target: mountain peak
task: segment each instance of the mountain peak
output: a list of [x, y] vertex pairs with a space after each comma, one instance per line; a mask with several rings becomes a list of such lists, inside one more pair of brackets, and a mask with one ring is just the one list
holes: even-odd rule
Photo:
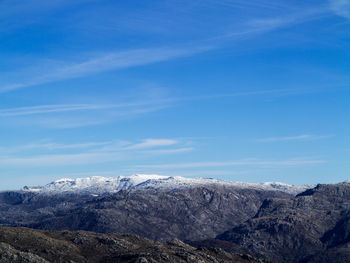
[[58, 184], [61, 183], [72, 182], [75, 180], [71, 178], [63, 178], [59, 179], [53, 182]]

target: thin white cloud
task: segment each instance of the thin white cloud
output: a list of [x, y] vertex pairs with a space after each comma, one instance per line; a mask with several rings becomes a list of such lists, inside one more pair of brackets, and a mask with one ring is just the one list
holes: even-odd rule
[[183, 145], [188, 143], [184, 139], [180, 140], [176, 139], [145, 139], [138, 143], [134, 143], [126, 141], [108, 141], [96, 142], [74, 143], [58, 143], [47, 140], [44, 140], [32, 143], [9, 147], [0, 147], [0, 152], [20, 152], [28, 150], [41, 150], [43, 151], [48, 150], [52, 151], [59, 150], [69, 150], [73, 149], [77, 150], [82, 149], [86, 149], [101, 152], [129, 151], [147, 150], [147, 152], [152, 152], [157, 153], [157, 151], [161, 151], [178, 152], [191, 150], [193, 148], [189, 148], [184, 147], [180, 148], [168, 148], [168, 146]]
[[129, 110], [133, 108], [137, 109], [137, 107], [148, 106], [157, 104], [167, 102], [167, 100], [161, 100], [151, 101], [147, 100], [142, 102], [134, 102], [115, 104], [61, 104], [41, 105], [25, 107], [12, 108], [4, 109], [0, 109], [0, 117], [22, 116], [27, 115], [33, 115], [54, 113], [58, 113], [76, 111], [87, 111], [100, 110], [119, 109], [123, 109], [127, 108]]
[[169, 107], [171, 105], [157, 105], [153, 106], [149, 105], [150, 106], [138, 107], [131, 109], [126, 109], [118, 111], [107, 111], [100, 115], [89, 116], [85, 115], [81, 115], [69, 118], [65, 117], [57, 118], [47, 118], [38, 120], [38, 124], [44, 128], [61, 129], [77, 128], [82, 127], [88, 126], [99, 125], [114, 122], [121, 121], [121, 120], [133, 118], [137, 116], [151, 113], [157, 111], [162, 110]]
[[264, 167], [287, 166], [301, 166], [318, 164], [325, 163], [325, 160], [302, 159], [273, 160], [269, 161], [269, 160], [245, 159], [241, 160], [222, 162], [204, 162], [182, 163], [167, 164], [147, 165], [138, 165], [137, 167], [143, 168], [164, 169], [175, 169], [194, 168], [217, 167], [242, 166], [257, 166]]
[[313, 140], [317, 140], [329, 138], [335, 136], [333, 135], [313, 135], [306, 134], [302, 135], [295, 136], [279, 137], [271, 137], [258, 139], [255, 141], [260, 142], [273, 142], [290, 141], [300, 141]]
[[60, 104], [62, 105], [42, 105], [27, 107], [12, 108], [6, 109], [1, 109], [0, 112], [0, 116], [3, 117], [17, 116], [30, 115], [65, 112], [74, 111], [98, 110], [100, 110], [112, 108], [123, 107], [126, 105], [104, 105], [82, 104], [76, 104], [64, 105]]
[[280, 9], [284, 10], [290, 8], [291, 6], [292, 5], [288, 5], [288, 0], [287, 2], [279, 1], [262, 1], [260, 0], [256, 1], [252, 0], [252, 1], [238, 0], [234, 0], [234, 1], [230, 0], [226, 0], [216, 1], [214, 0], [213, 3], [218, 5], [222, 5], [227, 7], [238, 8], [242, 8], [246, 10], [248, 8], [269, 9], [275, 9], [280, 10]]
[[[105, 53], [93, 58], [88, 59], [82, 62], [70, 63], [64, 66], [60, 66], [29, 80], [22, 82], [0, 85], [0, 93], [2, 93], [18, 89], [68, 79], [76, 78], [98, 73], [108, 71], [124, 69], [132, 67], [145, 65], [165, 61], [187, 56], [206, 51], [212, 49], [209, 47], [194, 47], [190, 48], [163, 48], [143, 49], [139, 49], [117, 52]], [[40, 66], [45, 69], [45, 64]]]
[[89, 2], [92, 2], [96, 0], [77, 0], [73, 1], [65, 0], [52, 0], [48, 1], [34, 0], [29, 0], [25, 1], [19, 0], [0, 0], [0, 32], [11, 32], [12, 29], [27, 27], [33, 25], [42, 23], [43, 19], [48, 18], [52, 18], [52, 12], [56, 13], [61, 10], [80, 5], [81, 4], [83, 5]]
[[[79, 0], [75, 1], [61, 0], [55, 0], [47, 1], [43, 2], [39, 0], [24, 1], [18, 0], [2, 0], [0, 3], [0, 19], [3, 19], [15, 16], [16, 15], [21, 15], [29, 13], [29, 14], [38, 13], [48, 12], [50, 10], [54, 10], [61, 7], [67, 7], [67, 5], [75, 5], [79, 3], [87, 2], [89, 0]], [[21, 22], [23, 21], [18, 21]]]
[[248, 20], [244, 23], [240, 25], [239, 29], [229, 31], [225, 34], [222, 34], [215, 37], [209, 38], [212, 40], [222, 40], [227, 41], [231, 39], [243, 39], [257, 35], [284, 28], [292, 27], [292, 26], [309, 22], [323, 18], [329, 16], [329, 9], [325, 7], [320, 6], [316, 8], [308, 8], [307, 10], [297, 11], [293, 11], [287, 15], [279, 16], [272, 16], [265, 18], [255, 18]]
[[97, 176], [110, 177], [114, 177], [122, 175], [120, 172], [121, 171], [114, 170], [116, 171], [96, 171], [82, 172], [62, 173], [45, 173], [42, 175], [34, 174], [30, 174], [30, 176], [34, 176], [39, 177], [37, 176], [48, 178], [58, 178], [56, 179], [63, 178], [68, 178], [87, 177]]
[[269, 89], [267, 90], [260, 90], [250, 91], [219, 94], [214, 94], [184, 97], [162, 98], [133, 101], [116, 104], [64, 104], [37, 105], [33, 106], [0, 109], [0, 117], [10, 117], [30, 115], [34, 115], [70, 112], [87, 111], [120, 110], [127, 109], [128, 114], [132, 112], [132, 110], [139, 111], [147, 110], [150, 106], [153, 110], [154, 107], [166, 107], [173, 103], [180, 102], [227, 98], [257, 96], [285, 96], [305, 94], [312, 92], [316, 92], [320, 90], [312, 89]]
[[[50, 129], [60, 129], [77, 128], [87, 126], [100, 125], [106, 123], [119, 121], [125, 119], [129, 119], [137, 116], [151, 113], [172, 106], [171, 100], [163, 99], [156, 99], [152, 98], [139, 101], [116, 104], [73, 104], [51, 105], [41, 105], [26, 107], [21, 107], [4, 109], [0, 109], [0, 118], [6, 118], [6, 121], [1, 122], [1, 125], [12, 126], [35, 126]], [[91, 113], [86, 114], [87, 110]]]
[[179, 141], [171, 139], [147, 139], [139, 143], [135, 144], [127, 147], [123, 149], [130, 150], [134, 150], [152, 148], [158, 147], [169, 146], [174, 145], [179, 143]]
[[67, 166], [116, 162], [127, 159], [144, 158], [146, 153], [148, 156], [152, 155], [175, 154], [194, 150], [190, 147], [183, 147], [184, 142], [173, 139], [147, 139], [139, 143], [134, 143], [118, 141], [93, 142], [69, 144], [60, 144], [52, 142], [44, 142], [34, 143], [10, 147], [0, 147], [0, 166], [13, 167]]
[[[329, 14], [329, 9], [323, 7], [313, 8], [308, 7], [306, 10], [300, 11], [289, 10], [290, 14], [282, 16], [273, 16], [261, 19], [259, 18], [247, 19], [247, 22], [237, 26], [238, 30], [230, 30], [226, 33], [215, 36], [213, 35], [201, 40], [198, 40], [190, 46], [184, 46], [169, 48], [160, 47], [156, 48], [132, 49], [131, 50], [102, 53], [100, 55], [76, 62], [63, 62], [57, 61], [56, 66], [52, 66], [52, 61], [47, 65], [43, 64], [38, 66], [31, 73], [32, 69], [24, 69], [26, 75], [35, 76], [24, 78], [18, 75], [17, 79], [24, 79], [20, 82], [12, 81], [5, 83], [0, 83], [0, 93], [7, 92], [18, 89], [69, 79], [88, 76], [102, 72], [124, 69], [137, 66], [141, 66], [164, 61], [190, 56], [210, 50], [219, 48], [223, 45], [216, 40], [221, 40], [226, 43], [235, 39], [239, 39], [253, 36], [257, 34], [265, 33], [277, 29], [287, 27], [321, 18]], [[255, 2], [254, 5], [273, 6], [277, 7], [281, 5], [268, 3]], [[343, 3], [344, 0], [334, 0], [334, 2], [339, 2]], [[207, 42], [206, 46], [202, 45]], [[339, 3], [334, 6], [339, 6]]]
[[182, 148], [166, 149], [150, 150], [145, 151], [148, 153], [157, 154], [167, 154], [180, 153], [192, 151], [195, 149], [192, 147], [184, 147]]
[[333, 12], [339, 16], [349, 19], [350, 19], [350, 0], [330, 0], [330, 7]]
[[[143, 158], [142, 152], [127, 152], [123, 151], [103, 152], [96, 151], [90, 152], [89, 151], [83, 153], [61, 154], [51, 154], [35, 155], [27, 157], [18, 156], [0, 156], [0, 166], [5, 167], [54, 167], [60, 166], [58, 167], [71, 166], [88, 165], [104, 163], [114, 163], [137, 158]], [[181, 153], [189, 150], [184, 148], [178, 149], [173, 149], [161, 151], [147, 152], [147, 154], [151, 154], [158, 155], [167, 153], [168, 154], [172, 154]]]
[[71, 129], [84, 127], [101, 125], [110, 122], [109, 118], [103, 116], [97, 117], [92, 116], [79, 118], [80, 117], [71, 117], [56, 117], [40, 118], [20, 121], [14, 124], [16, 126], [34, 126], [46, 129]]
[[207, 169], [205, 170], [185, 171], [178, 172], [180, 171], [173, 172], [170, 172], [160, 173], [169, 176], [194, 177], [213, 177], [217, 178], [220, 176], [224, 176], [243, 175], [257, 173], [260, 171], [256, 170], [238, 170], [240, 171], [226, 170]]
[[24, 126], [34, 126], [46, 129], [71, 129], [89, 126], [103, 125], [107, 123], [116, 122], [163, 110], [167, 108], [176, 106], [180, 103], [205, 100], [217, 100], [226, 98], [245, 97], [253, 97], [258, 96], [272, 98], [287, 96], [294, 96], [323, 91], [320, 89], [301, 89], [281, 89], [261, 90], [238, 92], [222, 94], [213, 94], [183, 97], [159, 97], [151, 96], [146, 98], [140, 99], [141, 96], [135, 96], [128, 101], [117, 103], [100, 102], [95, 104], [82, 103], [78, 104], [60, 104], [38, 105], [21, 107], [7, 108], [0, 109], [0, 118], [6, 118], [5, 121], [0, 122], [0, 126], [9, 126], [13, 127]]
[[[50, 143], [39, 145], [36, 146], [40, 147], [44, 147], [50, 150], [70, 149], [79, 149], [86, 148], [97, 147], [107, 145], [111, 143], [112, 142], [87, 142], [89, 143], [71, 144], [66, 144]], [[34, 147], [37, 145], [33, 145]], [[30, 144], [29, 146], [31, 146]]]
[[256, 19], [250, 20], [248, 24], [254, 29], [262, 31], [268, 31], [284, 27], [286, 27], [311, 21], [328, 16], [328, 10], [325, 8], [320, 7], [298, 12], [292, 13], [288, 15], [278, 17], [274, 17], [261, 19]]
[[36, 167], [59, 166], [72, 166], [88, 164], [95, 164], [121, 160], [123, 156], [119, 153], [79, 153], [75, 154], [60, 154], [44, 155], [40, 155], [29, 157], [8, 157], [2, 156], [0, 159], [0, 165], [8, 167]]
[[[75, 149], [82, 149], [86, 148], [99, 147], [110, 144], [112, 142], [92, 142], [76, 144], [65, 144], [53, 143], [47, 142], [49, 143], [35, 143], [19, 146], [18, 146], [11, 148], [11, 152], [16, 152], [20, 151], [37, 149], [42, 150], [56, 150]], [[0, 149], [4, 149], [3, 147]]]

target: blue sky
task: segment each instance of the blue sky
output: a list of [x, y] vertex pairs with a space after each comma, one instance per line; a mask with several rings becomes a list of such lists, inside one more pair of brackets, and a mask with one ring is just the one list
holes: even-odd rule
[[315, 1], [229, 0], [160, 1], [54, 0], [49, 1], [29, 0], [1, 0], [0, 7], [0, 189], [15, 189], [23, 186], [44, 184], [62, 177], [108, 176], [129, 175], [136, 173], [153, 173], [178, 176], [206, 177], [249, 182], [278, 181], [296, 184], [332, 183], [349, 179], [350, 134], [350, 0]]

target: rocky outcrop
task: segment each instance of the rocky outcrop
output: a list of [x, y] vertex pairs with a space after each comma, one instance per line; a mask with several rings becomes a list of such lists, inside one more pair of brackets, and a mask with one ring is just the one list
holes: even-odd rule
[[292, 199], [268, 199], [264, 201], [256, 215], [247, 221], [218, 236], [217, 239], [233, 242], [237, 245], [242, 246], [274, 262], [350, 262], [350, 226], [349, 222], [350, 200], [350, 184], [346, 183], [332, 185], [319, 185], [298, 195]]
[[76, 262], [82, 262], [86, 263], [93, 262], [104, 262], [157, 263], [193, 262], [196, 263], [222, 263], [226, 262], [247, 263], [257, 263], [261, 261], [248, 255], [239, 255], [225, 252], [224, 250], [218, 250], [198, 249], [193, 247], [178, 240], [174, 240], [165, 244], [152, 241], [147, 239], [132, 235], [107, 235], [80, 231], [76, 232], [64, 231], [55, 231], [51, 232], [22, 228], [14, 228], [0, 227], [0, 262], [7, 263], [19, 263]]

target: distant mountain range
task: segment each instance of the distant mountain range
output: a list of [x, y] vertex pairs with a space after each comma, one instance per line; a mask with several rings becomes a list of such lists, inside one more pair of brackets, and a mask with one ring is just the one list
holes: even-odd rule
[[136, 174], [131, 176], [107, 177], [96, 176], [84, 178], [70, 179], [72, 178], [63, 178], [50, 183], [44, 186], [30, 187], [26, 186], [22, 189], [25, 191], [44, 193], [66, 193], [68, 192], [80, 194], [98, 194], [115, 193], [121, 190], [160, 188], [170, 188], [174, 189], [213, 185], [219, 185], [238, 188], [246, 188], [273, 191], [273, 190], [285, 192], [291, 194], [296, 194], [312, 187], [312, 185], [307, 185], [299, 186], [276, 182], [256, 183], [248, 183], [227, 181], [209, 178], [196, 178], [174, 177], [158, 175], [144, 174]]
[[211, 251], [223, 250], [233, 255], [238, 254], [274, 262], [350, 262], [350, 182], [331, 185], [303, 186], [295, 186], [282, 183], [248, 183], [224, 181], [215, 179], [174, 177], [154, 175], [132, 175], [134, 176], [112, 178], [96, 177], [73, 179], [61, 179], [41, 187], [25, 187], [21, 190], [0, 192], [0, 224], [4, 226], [19, 227], [26, 227], [49, 230], [84, 230], [102, 233], [134, 234], [157, 241], [167, 242], [176, 238], [200, 249]]

